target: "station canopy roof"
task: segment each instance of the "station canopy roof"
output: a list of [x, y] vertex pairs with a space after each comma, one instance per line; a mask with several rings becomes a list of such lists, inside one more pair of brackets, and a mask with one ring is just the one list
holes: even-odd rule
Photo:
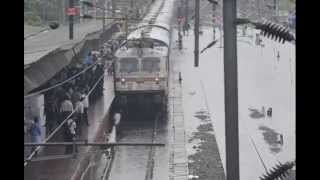
[[97, 34], [101, 31], [101, 22], [93, 20], [88, 22], [74, 25], [74, 36], [73, 40], [69, 40], [69, 30], [67, 26], [62, 26], [57, 29], [53, 30], [43, 30], [34, 28], [30, 32], [30, 27], [25, 27], [25, 36], [36, 31], [40, 32], [33, 36], [30, 36], [24, 40], [24, 93], [25, 95], [32, 90], [40, 86], [44, 83], [51, 79], [54, 75], [60, 71], [71, 62], [75, 54], [80, 52], [83, 46], [87, 40], [99, 38]]

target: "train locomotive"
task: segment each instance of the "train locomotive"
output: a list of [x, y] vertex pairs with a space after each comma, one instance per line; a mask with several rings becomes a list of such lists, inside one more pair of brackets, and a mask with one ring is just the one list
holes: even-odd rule
[[163, 110], [166, 108], [168, 91], [168, 86], [170, 45], [171, 25], [171, 19], [173, 15], [173, 4], [174, 0], [158, 0], [146, 16], [128, 36], [126, 40], [115, 53], [114, 81], [115, 85], [115, 93], [121, 105], [126, 105], [132, 101], [139, 104], [148, 104], [152, 103]]

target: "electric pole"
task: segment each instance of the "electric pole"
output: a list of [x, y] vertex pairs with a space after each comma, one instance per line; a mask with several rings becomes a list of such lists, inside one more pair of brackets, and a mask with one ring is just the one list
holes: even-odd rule
[[184, 26], [185, 28], [189, 27], [187, 26], [188, 22], [188, 12], [189, 8], [188, 1], [190, 0], [185, 0], [185, 15], [184, 19], [185, 17]]
[[182, 48], [182, 40], [181, 27], [182, 15], [181, 8], [181, 4], [178, 8], [178, 19], [177, 17], [178, 23], [178, 38], [179, 50], [183, 49]]
[[215, 15], [216, 9], [216, 4], [214, 3], [212, 3], [212, 16], [213, 20], [212, 18], [213, 26], [213, 40], [215, 40], [215, 26], [216, 18], [215, 20], [216, 16], [216, 13]]
[[[73, 27], [74, 23], [73, 22], [73, 18], [74, 16], [73, 15], [69, 15], [69, 39], [72, 40], [73, 38]], [[69, 6], [70, 10], [72, 8], [74, 8], [74, 0], [69, 0]]]
[[238, 125], [238, 96], [237, 73], [237, 44], [236, 17], [236, 0], [223, 0], [223, 20], [224, 42], [224, 75], [225, 97], [225, 120], [226, 154], [226, 174], [227, 180], [239, 180], [239, 148]]
[[199, 12], [200, 0], [195, 0], [195, 23], [194, 27], [195, 39], [195, 50], [194, 48], [195, 57], [194, 66], [197, 67], [199, 66]]

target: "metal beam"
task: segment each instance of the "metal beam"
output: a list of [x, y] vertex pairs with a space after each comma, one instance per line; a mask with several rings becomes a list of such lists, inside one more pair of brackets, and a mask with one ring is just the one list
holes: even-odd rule
[[200, 0], [195, 0], [195, 23], [194, 27], [195, 39], [195, 45], [194, 54], [195, 54], [194, 58], [195, 58], [194, 62], [194, 66], [197, 67], [199, 66], [199, 13]]
[[178, 15], [177, 14], [178, 20], [178, 38], [179, 50], [183, 49], [182, 48], [182, 41], [181, 26], [181, 22], [182, 12], [181, 3], [178, 7], [177, 11]]
[[114, 143], [96, 142], [50, 142], [48, 143], [24, 143], [24, 146], [64, 146], [69, 145], [86, 146], [165, 146], [165, 144], [163, 143]]
[[226, 174], [227, 180], [239, 180], [239, 148], [238, 125], [238, 96], [237, 73], [237, 39], [236, 22], [235, 24], [236, 16], [236, 0], [223, 0], [223, 19], [224, 41], [224, 75], [225, 97], [225, 124], [226, 146]]

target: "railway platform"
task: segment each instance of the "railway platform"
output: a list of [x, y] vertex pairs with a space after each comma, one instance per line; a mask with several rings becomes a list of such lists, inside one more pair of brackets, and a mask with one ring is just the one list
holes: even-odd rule
[[[65, 147], [58, 146], [60, 147], [52, 147], [44, 149], [38, 155], [39, 161], [30, 162], [24, 169], [24, 179], [41, 180], [61, 180], [80, 179], [83, 175], [84, 170], [88, 168], [89, 165], [92, 165], [91, 162], [96, 156], [97, 154], [87, 152], [92, 151], [93, 147], [78, 147], [79, 152], [76, 158], [58, 158], [62, 157], [65, 151]], [[94, 102], [91, 103], [88, 111], [88, 115], [90, 126], [83, 125], [82, 130], [82, 135], [77, 139], [83, 140], [87, 139], [89, 142], [96, 141], [103, 141], [105, 137], [104, 133], [105, 133], [110, 126], [109, 123], [109, 115], [108, 115], [114, 96], [113, 77], [105, 75], [104, 80], [104, 91], [103, 95]], [[62, 141], [62, 132], [60, 129], [57, 134], [52, 141]], [[48, 155], [53, 155], [58, 159], [52, 159], [48, 158], [47, 159]], [[103, 155], [99, 152], [98, 155]]]

